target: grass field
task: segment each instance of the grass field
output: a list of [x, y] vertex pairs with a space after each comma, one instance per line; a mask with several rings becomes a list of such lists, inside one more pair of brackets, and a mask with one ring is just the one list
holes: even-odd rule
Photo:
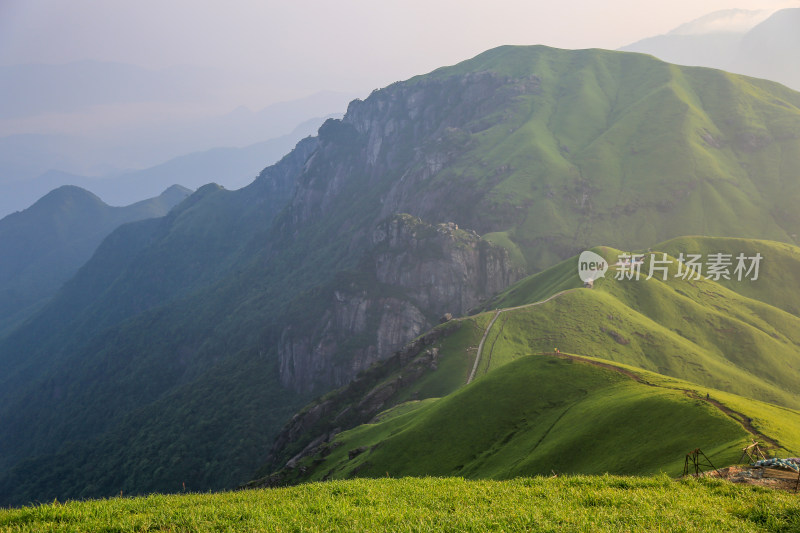
[[672, 531], [695, 532], [718, 531], [798, 531], [800, 527], [800, 499], [795, 495], [708, 479], [673, 481], [664, 475], [646, 478], [602, 476], [579, 476], [552, 478], [522, 478], [506, 481], [468, 481], [458, 478], [412, 478], [336, 481], [283, 488], [211, 494], [166, 495], [51, 504], [0, 511], [0, 532], [128, 532], [157, 531], [167, 532], [366, 531]]
[[[690, 384], [675, 380], [670, 388], [637, 381], [620, 372], [573, 360], [543, 356], [529, 356], [505, 365], [472, 384], [442, 399], [400, 405], [372, 422], [339, 434], [332, 443], [304, 461], [312, 480], [391, 476], [458, 475], [472, 479], [508, 479], [519, 476], [561, 474], [681, 474], [685, 454], [699, 446], [719, 467], [736, 463], [752, 437], [742, 425], [699, 396], [683, 392]], [[777, 424], [786, 419], [795, 424], [800, 416], [787, 410], [783, 417], [770, 413], [758, 413]], [[800, 444], [793, 432], [786, 434], [788, 447]], [[748, 400], [739, 400], [750, 413]]]

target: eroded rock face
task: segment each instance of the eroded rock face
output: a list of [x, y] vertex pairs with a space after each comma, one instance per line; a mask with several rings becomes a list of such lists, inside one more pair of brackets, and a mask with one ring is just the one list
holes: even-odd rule
[[461, 230], [453, 223], [430, 225], [408, 215], [398, 215], [378, 225], [373, 234], [375, 275], [379, 282], [404, 289], [416, 305], [430, 313], [440, 316], [446, 313], [461, 315], [477, 305], [480, 301], [497, 293], [521, 277], [522, 272], [512, 265], [507, 250], [481, 239], [474, 231]]
[[301, 224], [337, 209], [343, 199], [353, 201], [356, 192], [367, 188], [376, 193], [374, 224], [397, 213], [409, 213], [429, 221], [455, 220], [483, 231], [481, 218], [472, 216], [472, 208], [483, 195], [485, 186], [440, 183], [435, 187], [428, 187], [428, 182], [453, 160], [472, 146], [474, 134], [491, 127], [502, 119], [502, 114], [493, 113], [521, 94], [536, 94], [540, 92], [540, 79], [536, 76], [513, 78], [490, 72], [480, 72], [465, 75], [421, 80], [413, 84], [396, 84], [375, 92], [364, 100], [353, 100], [342, 120], [328, 119], [319, 130], [318, 145], [300, 173], [297, 190], [288, 210], [285, 222], [291, 225]]
[[333, 439], [340, 432], [371, 420], [382, 411], [396, 404], [396, 393], [422, 377], [428, 372], [438, 371], [439, 350], [433, 346], [443, 338], [459, 330], [459, 325], [454, 322], [448, 325], [431, 330], [408, 343], [388, 357], [382, 365], [373, 367], [334, 392], [316, 400], [305, 409], [293, 416], [276, 438], [267, 460], [266, 471], [270, 473], [282, 468], [281, 472], [253, 482], [248, 486], [282, 486], [301, 458], [318, 453], [320, 448], [334, 446]]
[[524, 272], [512, 265], [507, 251], [480, 238], [475, 232], [462, 230], [454, 223], [431, 225], [409, 215], [397, 215], [377, 225], [372, 233], [372, 248], [365, 256], [360, 277], [374, 281], [367, 288], [334, 284], [328, 292], [328, 302], [319, 317], [309, 317], [306, 327], [290, 326], [284, 329], [279, 343], [281, 383], [298, 391], [308, 392], [342, 386], [375, 362], [385, 359], [405, 344], [436, 324], [443, 315], [460, 315], [521, 277]]
[[[327, 120], [320, 129], [317, 144], [299, 172], [295, 194], [277, 225], [288, 239], [295, 237], [295, 228], [335, 212], [359, 212], [358, 216], [337, 218], [325, 230], [332, 239], [346, 236], [341, 245], [360, 260], [357, 269], [359, 281], [356, 288], [330, 282], [319, 292], [324, 305], [310, 302], [314, 316], [303, 317], [301, 328], [296, 321], [283, 329], [279, 344], [281, 383], [300, 392], [320, 391], [345, 384], [362, 371], [434, 325], [447, 313], [458, 317], [523, 276], [522, 268], [513, 268], [507, 251], [486, 241], [473, 231], [459, 229], [458, 225], [486, 225], [482, 217], [475, 216], [474, 207], [492, 181], [467, 184], [438, 176], [453, 159], [469, 150], [475, 133], [490, 127], [503, 117], [491, 113], [519, 95], [539, 92], [540, 81], [536, 76], [512, 80], [496, 73], [482, 72], [467, 75], [421, 80], [416, 83], [394, 85], [351, 103], [343, 120]], [[498, 169], [498, 178], [511, 169]], [[358, 211], [351, 208], [356, 201], [362, 206]]]
[[379, 360], [385, 358], [430, 327], [429, 322], [419, 309], [407, 301], [390, 298], [370, 298], [365, 291], [353, 294], [336, 289], [329, 307], [320, 318], [313, 329], [301, 331], [291, 325], [283, 331], [279, 347], [280, 359], [280, 377], [283, 385], [304, 392], [313, 391], [320, 387], [327, 389], [344, 385], [360, 372]]

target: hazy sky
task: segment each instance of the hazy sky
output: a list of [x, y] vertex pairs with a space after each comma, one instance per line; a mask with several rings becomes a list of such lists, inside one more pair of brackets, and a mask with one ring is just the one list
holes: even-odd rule
[[229, 0], [224, 2], [203, 0], [0, 0], [0, 65], [34, 62], [61, 63], [85, 59], [123, 62], [153, 68], [181, 65], [215, 66], [243, 75], [239, 95], [231, 95], [254, 107], [324, 89], [362, 91], [454, 63], [501, 44], [542, 44], [565, 48], [597, 47], [614, 49], [645, 37], [661, 34], [712, 11], [732, 8], [774, 10], [784, 7], [800, 7], [800, 0], [491, 0], [335, 0]]
[[[242, 146], [269, 138], [256, 120], [252, 133], [238, 126], [239, 105], [255, 111], [274, 103], [295, 100], [323, 91], [339, 91], [337, 103], [314, 117], [344, 111], [350, 98], [367, 96], [373, 89], [473, 57], [481, 52], [503, 44], [541, 44], [563, 48], [617, 48], [646, 37], [663, 34], [709, 13], [731, 9], [760, 10], [762, 18], [783, 7], [800, 7], [798, 0], [287, 0], [0, 0], [0, 182], [39, 173], [39, 166], [92, 175], [153, 165], [187, 152], [222, 146]], [[754, 21], [748, 13], [727, 19], [712, 18], [713, 24], [746, 26]], [[682, 32], [708, 29], [703, 21], [682, 28]], [[66, 67], [11, 67], [36, 63]], [[228, 127], [240, 137], [216, 135]], [[75, 63], [88, 60], [115, 64]], [[297, 115], [297, 123], [313, 117]]]

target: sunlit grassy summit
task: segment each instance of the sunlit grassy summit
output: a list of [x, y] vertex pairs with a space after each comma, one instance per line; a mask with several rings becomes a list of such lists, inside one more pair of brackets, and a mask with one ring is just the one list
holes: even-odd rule
[[[458, 181], [487, 191], [472, 210], [481, 227], [490, 227], [518, 245], [532, 267], [551, 266], [565, 248], [576, 251], [601, 243], [619, 247], [641, 247], [681, 235], [698, 235], [763, 238], [796, 243], [800, 220], [796, 207], [800, 190], [797, 168], [800, 163], [800, 95], [776, 83], [710, 69], [675, 66], [644, 55], [592, 50], [566, 51], [539, 46], [521, 47], [506, 46], [490, 50], [470, 60], [409, 80], [410, 87], [461, 76], [469, 80], [492, 74], [508, 80], [485, 105], [487, 113], [460, 128], [469, 133], [468, 148], [433, 179], [438, 186]], [[493, 108], [491, 102], [504, 103]]]

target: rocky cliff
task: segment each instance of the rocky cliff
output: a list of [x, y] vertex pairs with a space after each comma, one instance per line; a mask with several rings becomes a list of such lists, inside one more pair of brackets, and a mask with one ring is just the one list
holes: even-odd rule
[[[436, 180], [453, 160], [475, 148], [475, 134], [486, 130], [508, 119], [509, 105], [523, 95], [536, 95], [540, 88], [539, 76], [511, 77], [491, 72], [479, 72], [457, 76], [422, 78], [396, 84], [372, 93], [367, 99], [352, 101], [343, 119], [329, 119], [319, 130], [319, 146], [307, 162], [298, 181], [298, 189], [287, 213], [286, 223], [296, 226], [343, 208], [368, 202], [372, 225], [397, 213], [409, 213], [429, 221], [447, 220], [482, 231], [489, 231], [490, 226], [475, 210], [481, 199], [494, 184], [508, 175], [511, 167], [481, 168], [475, 176], [462, 175], [456, 180]], [[478, 179], [477, 175], [489, 172], [491, 179]], [[365, 238], [364, 234], [356, 231], [355, 239]], [[352, 232], [353, 221], [348, 221], [347, 228]]]
[[460, 321], [450, 321], [413, 340], [396, 351], [379, 365], [375, 365], [364, 371], [346, 385], [311, 403], [289, 420], [278, 435], [257, 480], [250, 483], [249, 487], [266, 486], [276, 486], [288, 484], [298, 474], [297, 463], [301, 458], [317, 453], [328, 445], [338, 433], [369, 421], [383, 410], [398, 402], [397, 393], [427, 374], [438, 370], [439, 349], [435, 346], [443, 339], [459, 331], [462, 325]]
[[[375, 226], [371, 236], [371, 248], [366, 254], [359, 271], [348, 284], [341, 276], [326, 290], [326, 306], [315, 313], [309, 313], [299, 327], [296, 317], [283, 331], [279, 346], [281, 383], [300, 391], [322, 390], [345, 384], [378, 360], [384, 359], [437, 322], [444, 315], [460, 315], [521, 277], [523, 272], [512, 264], [507, 251], [482, 239], [473, 231], [462, 230], [454, 223], [429, 224], [406, 213], [392, 217]], [[305, 302], [301, 308], [307, 311], [309, 307]]]
[[378, 225], [372, 233], [374, 271], [378, 282], [402, 288], [418, 307], [439, 315], [449, 312], [460, 316], [487, 297], [497, 293], [518, 279], [522, 274], [521, 270], [512, 265], [508, 251], [484, 240], [473, 230], [462, 230], [453, 222], [431, 225], [409, 215], [397, 215]]

